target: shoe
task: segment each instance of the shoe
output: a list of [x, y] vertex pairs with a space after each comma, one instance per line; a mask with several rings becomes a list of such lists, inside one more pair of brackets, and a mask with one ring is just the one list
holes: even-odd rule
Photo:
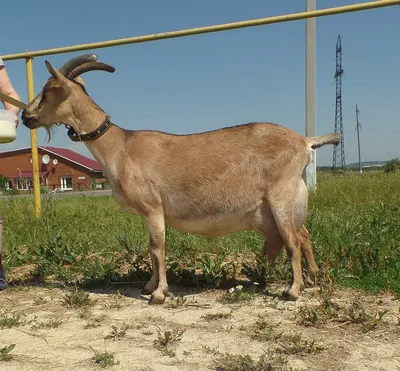
[[2, 269], [0, 269], [0, 290], [3, 290], [7, 288], [8, 286], [8, 284], [5, 277]]

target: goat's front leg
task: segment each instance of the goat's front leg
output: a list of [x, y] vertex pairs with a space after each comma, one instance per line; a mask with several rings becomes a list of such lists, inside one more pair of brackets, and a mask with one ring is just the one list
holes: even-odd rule
[[166, 277], [165, 256], [165, 222], [162, 215], [147, 217], [146, 221], [150, 236], [149, 250], [152, 262], [152, 276], [149, 282], [147, 283], [142, 292], [144, 294], [152, 294], [149, 303], [152, 304], [162, 304], [165, 300], [165, 296], [168, 292], [168, 285]]

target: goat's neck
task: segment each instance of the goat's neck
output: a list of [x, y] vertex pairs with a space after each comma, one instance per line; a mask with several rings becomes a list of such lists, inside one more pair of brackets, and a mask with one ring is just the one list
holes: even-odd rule
[[74, 107], [72, 112], [71, 123], [72, 126], [78, 134], [86, 134], [95, 130], [103, 123], [107, 116], [107, 114], [99, 107], [90, 99], [83, 99], [78, 103], [73, 105]]
[[[101, 166], [104, 172], [109, 176], [114, 175], [116, 170], [117, 157], [120, 151], [124, 148], [123, 144], [124, 140], [124, 130], [114, 125], [112, 125], [103, 135], [98, 138], [83, 142]], [[80, 134], [85, 134], [97, 129], [106, 119], [107, 115], [104, 111], [97, 107], [90, 107], [90, 109], [81, 110], [74, 120], [74, 129]]]

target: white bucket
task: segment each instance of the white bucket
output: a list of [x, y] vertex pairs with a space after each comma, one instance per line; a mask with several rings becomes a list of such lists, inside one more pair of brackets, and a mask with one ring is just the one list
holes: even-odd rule
[[0, 109], [0, 143], [8, 143], [14, 141], [16, 138], [16, 132], [15, 113], [11, 111], [2, 109]]

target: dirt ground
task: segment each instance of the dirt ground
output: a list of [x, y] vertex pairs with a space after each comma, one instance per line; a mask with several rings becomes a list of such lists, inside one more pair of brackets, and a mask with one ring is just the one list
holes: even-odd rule
[[[318, 312], [322, 307], [318, 288], [306, 289], [297, 302], [284, 301], [272, 292], [279, 293], [283, 286], [276, 286], [266, 295], [261, 293], [245, 301], [221, 302], [221, 298], [226, 297], [226, 291], [208, 291], [198, 292], [170, 287], [176, 298], [170, 298], [161, 306], [150, 306], [137, 289], [132, 289], [130, 285], [116, 286], [111, 285], [106, 289], [93, 290], [89, 292], [90, 303], [82, 307], [68, 306], [65, 300], [68, 291], [57, 288], [31, 287], [13, 287], [0, 293], [0, 370], [13, 371], [44, 370], [94, 370], [103, 366], [99, 357], [95, 363], [93, 356], [106, 352], [112, 353], [117, 364], [106, 369], [115, 370], [263, 370], [268, 368], [232, 365], [238, 362], [234, 355], [249, 355], [256, 363], [264, 353], [271, 349], [277, 369], [310, 370], [400, 370], [400, 301], [389, 294], [374, 295], [355, 290], [339, 288], [334, 291], [328, 316], [321, 322], [323, 315]], [[7, 354], [12, 358], [6, 360], [7, 356], [3, 348], [12, 344], [16, 347]], [[380, 312], [382, 320], [374, 319]], [[353, 313], [347, 317], [342, 313]]]

